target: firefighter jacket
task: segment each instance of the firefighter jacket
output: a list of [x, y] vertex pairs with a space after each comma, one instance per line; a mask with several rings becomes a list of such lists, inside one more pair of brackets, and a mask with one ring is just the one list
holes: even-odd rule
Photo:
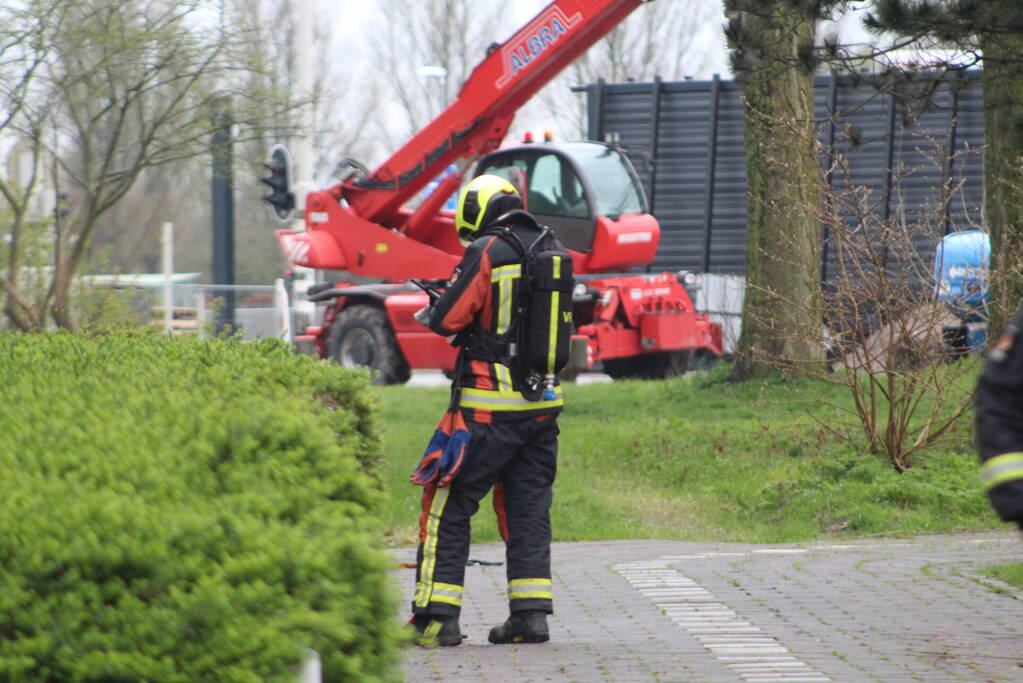
[[1023, 523], [1023, 308], [1006, 327], [1004, 332], [991, 347], [977, 388], [975, 400], [975, 430], [978, 449], [982, 463], [981, 476], [992, 506], [1003, 520]]
[[443, 335], [457, 334], [462, 343], [461, 357], [459, 362], [460, 376], [454, 379], [461, 385], [459, 405], [468, 419], [480, 422], [519, 419], [560, 412], [563, 406], [561, 387], [556, 383], [554, 400], [530, 400], [523, 393], [523, 379], [515, 376], [508, 364], [494, 360], [494, 355], [479, 353], [480, 330], [489, 333], [488, 338], [505, 334], [515, 322], [522, 304], [518, 285], [522, 274], [522, 255], [507, 239], [494, 233], [495, 228], [509, 226], [528, 246], [540, 235], [540, 228], [530, 214], [523, 211], [513, 211], [502, 216], [481, 236], [472, 242], [452, 275], [447, 288], [434, 305], [429, 320], [431, 330]]

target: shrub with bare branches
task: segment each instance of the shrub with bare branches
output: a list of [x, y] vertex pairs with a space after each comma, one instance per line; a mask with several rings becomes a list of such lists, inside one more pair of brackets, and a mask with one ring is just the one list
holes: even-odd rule
[[[951, 181], [930, 182], [929, 173], [943, 166], [948, 150], [927, 140], [915, 149], [915, 164], [897, 163], [885, 188], [860, 184], [851, 169], [849, 152], [819, 145], [821, 202], [801, 208], [818, 218], [824, 231], [827, 277], [824, 288], [824, 317], [819, 333], [783, 332], [806, 343], [824, 344], [830, 361], [825, 368], [807, 362], [801, 373], [848, 388], [854, 409], [844, 412], [850, 419], [823, 426], [846, 439], [858, 432], [870, 453], [886, 458], [900, 472], [907, 470], [930, 448], [946, 440], [965, 438], [957, 425], [969, 407], [977, 368], [976, 362], [960, 362], [963, 348], [951, 345], [950, 332], [961, 329], [961, 320], [982, 318], [985, 313], [964, 303], [953, 307], [938, 300], [934, 264], [935, 249], [947, 232], [976, 226], [950, 224], [947, 206], [960, 194], [962, 184]], [[914, 184], [933, 188], [925, 205], [907, 201], [902, 190]], [[770, 292], [788, 305], [809, 310], [809, 304], [780, 292]], [[777, 359], [777, 366], [791, 369], [791, 359]], [[975, 149], [958, 154], [977, 154]]]

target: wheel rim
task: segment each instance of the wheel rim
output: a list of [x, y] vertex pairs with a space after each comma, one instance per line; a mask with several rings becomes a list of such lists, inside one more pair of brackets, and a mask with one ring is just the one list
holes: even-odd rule
[[372, 334], [368, 330], [356, 328], [349, 331], [342, 339], [338, 349], [338, 361], [344, 367], [367, 367], [372, 368], [376, 358], [375, 349], [375, 341]]

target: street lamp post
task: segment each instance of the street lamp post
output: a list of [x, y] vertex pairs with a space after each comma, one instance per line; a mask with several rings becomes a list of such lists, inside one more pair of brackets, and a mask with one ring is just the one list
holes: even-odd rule
[[[418, 68], [417, 72], [419, 76], [428, 79], [440, 79], [442, 91], [439, 98], [440, 102], [440, 108], [443, 108], [448, 89], [448, 70], [443, 67], [435, 65], [423, 65]], [[429, 106], [428, 111], [431, 120], [437, 113], [434, 109], [432, 97], [428, 97]]]

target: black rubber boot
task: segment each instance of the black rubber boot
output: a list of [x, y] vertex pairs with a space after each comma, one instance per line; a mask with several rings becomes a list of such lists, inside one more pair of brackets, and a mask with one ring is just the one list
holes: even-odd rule
[[461, 633], [458, 617], [435, 615], [415, 615], [410, 623], [416, 630], [415, 643], [418, 647], [459, 646], [466, 637]]
[[504, 624], [492, 628], [489, 633], [489, 642], [496, 644], [519, 643], [540, 643], [549, 641], [549, 631], [547, 623], [547, 615], [544, 611], [532, 610], [513, 612]]

